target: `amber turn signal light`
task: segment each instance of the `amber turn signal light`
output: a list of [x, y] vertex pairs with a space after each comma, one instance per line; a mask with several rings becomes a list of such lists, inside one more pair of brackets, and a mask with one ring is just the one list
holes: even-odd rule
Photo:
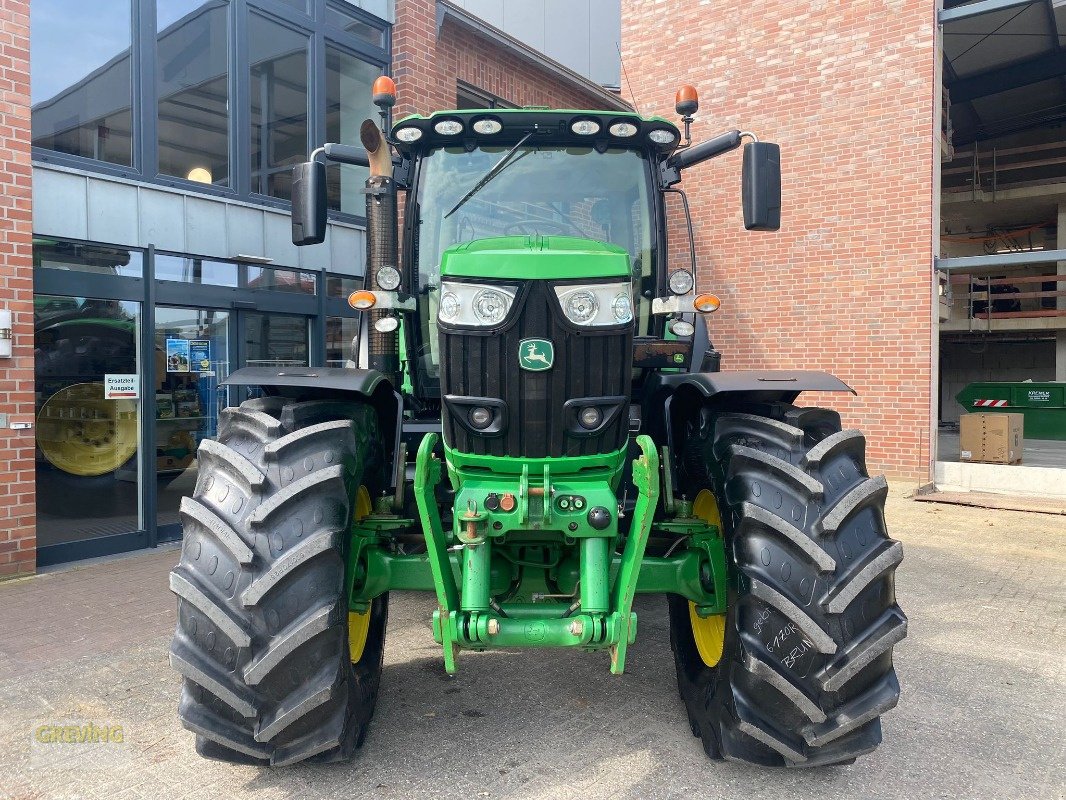
[[353, 292], [348, 296], [348, 303], [351, 308], [362, 311], [370, 309], [377, 303], [377, 298], [373, 292], [365, 290]]
[[693, 305], [696, 311], [703, 313], [710, 313], [719, 309], [721, 302], [717, 295], [709, 293], [704, 293], [696, 296], [693, 301]]

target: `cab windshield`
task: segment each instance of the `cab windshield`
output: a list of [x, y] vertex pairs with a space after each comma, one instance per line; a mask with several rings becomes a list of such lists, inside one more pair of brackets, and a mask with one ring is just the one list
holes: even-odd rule
[[616, 148], [598, 152], [592, 147], [530, 145], [519, 147], [502, 170], [454, 209], [507, 153], [509, 146], [483, 147], [467, 152], [463, 147], [435, 148], [425, 155], [419, 170], [417, 237], [417, 286], [420, 296], [420, 339], [415, 366], [430, 386], [438, 375], [436, 321], [442, 252], [457, 243], [492, 237], [535, 234], [578, 237], [615, 244], [630, 252], [639, 333], [647, 332], [650, 303], [642, 302], [645, 289], [654, 292], [654, 238], [648, 168], [641, 152]]

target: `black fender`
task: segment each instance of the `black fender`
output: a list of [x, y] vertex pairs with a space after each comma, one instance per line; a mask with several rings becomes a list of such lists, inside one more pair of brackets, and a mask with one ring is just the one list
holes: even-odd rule
[[296, 367], [246, 367], [235, 371], [219, 385], [248, 385], [261, 387], [268, 395], [291, 396], [303, 396], [303, 389], [324, 396], [331, 396], [355, 394], [371, 399], [384, 383], [392, 394], [391, 386], [381, 371], [370, 369], [327, 367]]
[[389, 463], [391, 467], [399, 446], [403, 411], [403, 401], [388, 379], [379, 370], [341, 367], [247, 367], [237, 370], [220, 382], [220, 386], [257, 386], [268, 396], [280, 396], [303, 400], [363, 398], [377, 410], [384, 441], [393, 443]]
[[766, 403], [781, 402], [792, 403], [803, 391], [848, 392], [854, 395], [858, 393], [838, 378], [826, 372], [798, 370], [754, 370], [742, 371], [676, 373], [656, 373], [649, 377], [644, 395], [643, 419], [647, 421], [647, 431], [659, 445], [668, 445], [673, 453], [676, 438], [683, 435], [683, 424], [702, 406], [726, 407], [735, 403]]
[[722, 395], [732, 395], [734, 399], [740, 399], [737, 395], [744, 395], [743, 399], [768, 402], [778, 401], [793, 402], [803, 391], [857, 392], [838, 378], [827, 372], [795, 370], [761, 370], [681, 373], [659, 373], [649, 380], [649, 395], [672, 395], [684, 390], [691, 390], [704, 399], [718, 398], [725, 399]]

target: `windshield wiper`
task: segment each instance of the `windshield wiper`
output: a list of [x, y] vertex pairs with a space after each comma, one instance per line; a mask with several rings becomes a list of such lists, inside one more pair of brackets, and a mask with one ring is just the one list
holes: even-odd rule
[[444, 216], [445, 220], [453, 214], [486, 185], [498, 175], [509, 164], [515, 162], [532, 151], [528, 151], [517, 158], [512, 158], [518, 149], [534, 134], [531, 130], [509, 150]]

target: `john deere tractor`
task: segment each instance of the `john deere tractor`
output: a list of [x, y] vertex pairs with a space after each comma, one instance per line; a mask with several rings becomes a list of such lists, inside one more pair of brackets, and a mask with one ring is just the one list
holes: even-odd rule
[[851, 392], [838, 378], [815, 371], [720, 371], [704, 317], [719, 305], [716, 296], [698, 292], [687, 202], [676, 186], [688, 168], [743, 146], [743, 209], [746, 229], [777, 230], [780, 218], [780, 148], [736, 129], [694, 146], [687, 135], [698, 101], [690, 86], [677, 94], [685, 132], [665, 119], [620, 112], [534, 109], [445, 111], [408, 117], [383, 130], [396, 88], [384, 77], [373, 87], [383, 122], [363, 122], [360, 147], [327, 143], [293, 171], [293, 241], [308, 246], [326, 236], [326, 162], [367, 166], [365, 287], [348, 298], [361, 327], [347, 368], [249, 368], [233, 373], [227, 384], [257, 387], [257, 397], [223, 412], [217, 439], [201, 443], [196, 491], [181, 504], [185, 544], [169, 584], [180, 600], [170, 663], [184, 677], [179, 713], [202, 755], [226, 761], [277, 765], [349, 758], [364, 740], [378, 694], [390, 592], [433, 591], [437, 603], [425, 611], [448, 673], [456, 672], [463, 652], [505, 648], [577, 648], [621, 675], [638, 630], [633, 598], [639, 594], [665, 594], [679, 689], [692, 731], [709, 756], [766, 765], [807, 766], [847, 763], [879, 745], [881, 715], [898, 702], [891, 652], [908, 625], [894, 598], [893, 574], [903, 555], [884, 527], [885, 479], [867, 474], [864, 437], [829, 409], [795, 405], [801, 392]]

